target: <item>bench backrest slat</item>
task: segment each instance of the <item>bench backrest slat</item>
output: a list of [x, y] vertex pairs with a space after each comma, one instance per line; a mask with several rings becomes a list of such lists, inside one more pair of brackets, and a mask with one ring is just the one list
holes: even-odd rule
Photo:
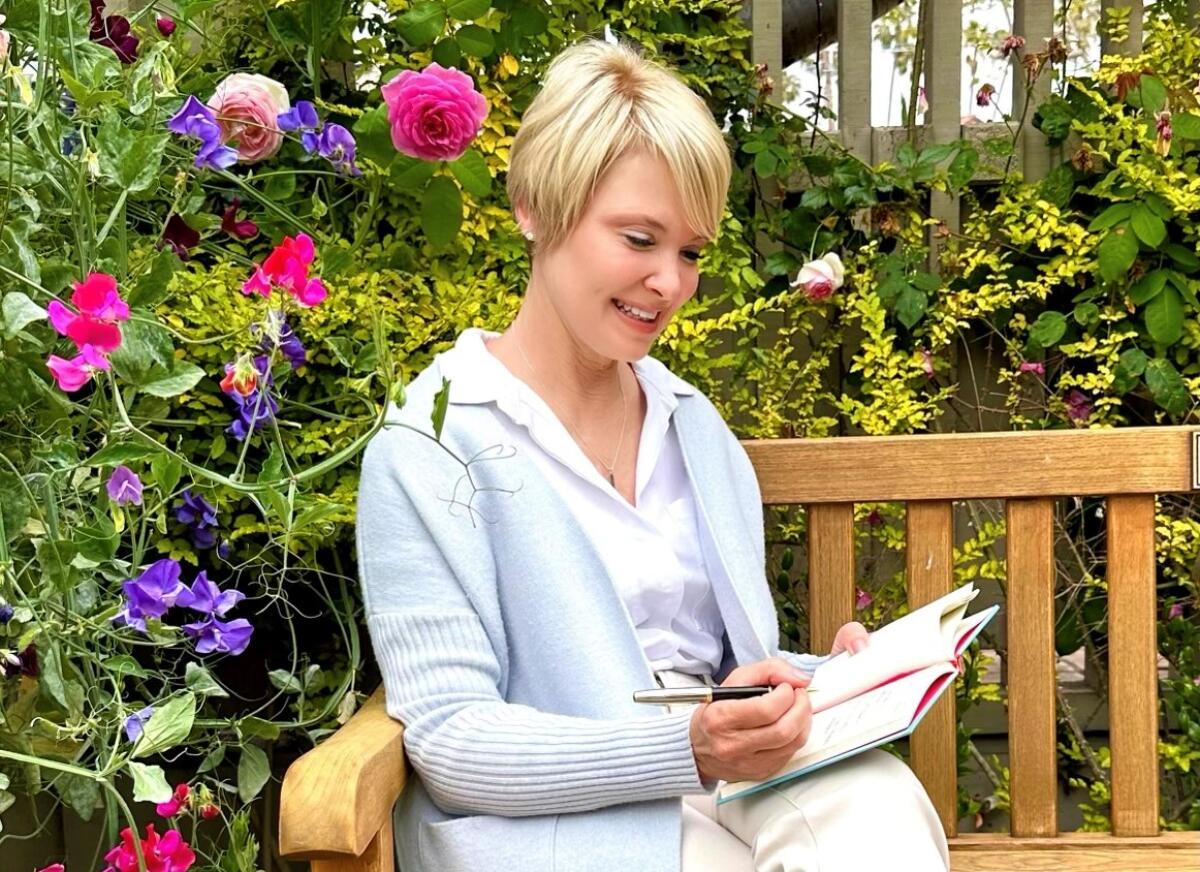
[[1107, 528], [1109, 631], [1109, 693], [1113, 831], [1117, 835], [1148, 835], [1158, 832], [1157, 681], [1156, 608], [1153, 495], [1119, 495], [1107, 499]]
[[1055, 724], [1056, 677], [1055, 667], [1054, 618], [1053, 502], [1048, 499], [1009, 500], [1006, 504], [1007, 535], [1007, 588], [1006, 627], [1008, 682], [1007, 694], [1011, 785], [1011, 834], [1018, 836], [1045, 836], [1057, 833], [1056, 729]]
[[[908, 602], [915, 608], [948, 593], [953, 588], [953, 504], [948, 500], [909, 502], [906, 513], [906, 573]], [[957, 834], [957, 772], [955, 747], [956, 717], [954, 694], [948, 691], [926, 715], [911, 742], [912, 767], [925, 787], [949, 837]]]

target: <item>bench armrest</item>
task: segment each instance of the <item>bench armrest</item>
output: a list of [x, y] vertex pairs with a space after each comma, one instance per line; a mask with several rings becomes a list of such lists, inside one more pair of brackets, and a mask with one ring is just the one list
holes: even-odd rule
[[323, 743], [301, 756], [287, 769], [281, 789], [279, 848], [284, 857], [301, 860], [360, 857], [385, 829], [390, 834], [392, 809], [405, 784], [407, 769], [402, 740], [403, 724], [387, 715], [382, 685], [352, 718]]

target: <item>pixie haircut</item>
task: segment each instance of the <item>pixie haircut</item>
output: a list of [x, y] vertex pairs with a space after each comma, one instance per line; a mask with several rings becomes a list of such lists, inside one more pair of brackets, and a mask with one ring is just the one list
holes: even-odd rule
[[689, 229], [710, 241], [716, 237], [725, 205], [731, 173], [731, 160], [725, 140], [704, 101], [664, 66], [646, 59], [633, 44], [587, 39], [563, 50], [550, 62], [541, 89], [525, 112], [511, 148], [507, 185], [510, 204], [524, 206], [537, 228], [537, 248], [553, 248], [565, 240], [580, 219], [601, 176], [628, 151], [642, 150], [665, 160], [682, 202]]

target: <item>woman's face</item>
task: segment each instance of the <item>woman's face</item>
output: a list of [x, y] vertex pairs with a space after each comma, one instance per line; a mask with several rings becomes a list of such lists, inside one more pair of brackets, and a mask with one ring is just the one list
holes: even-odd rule
[[704, 240], [686, 225], [682, 203], [663, 158], [632, 151], [616, 161], [600, 181], [586, 209], [570, 235], [555, 249], [536, 253], [534, 277], [566, 328], [584, 350], [604, 359], [632, 361], [644, 357], [673, 314], [696, 292], [699, 277], [697, 263]]

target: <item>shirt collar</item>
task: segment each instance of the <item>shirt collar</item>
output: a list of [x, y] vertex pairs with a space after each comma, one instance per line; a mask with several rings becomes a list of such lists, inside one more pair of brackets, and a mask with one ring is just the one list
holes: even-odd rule
[[[454, 346], [438, 355], [436, 359], [441, 375], [451, 382], [449, 402], [453, 404], [480, 404], [492, 402], [505, 402], [514, 396], [523, 385], [485, 346], [485, 340], [497, 337], [498, 333], [477, 328], [468, 328], [461, 333]], [[641, 382], [655, 390], [671, 412], [678, 406], [678, 396], [688, 396], [696, 393], [696, 389], [670, 371], [665, 365], [651, 357], [647, 356], [632, 364]]]

